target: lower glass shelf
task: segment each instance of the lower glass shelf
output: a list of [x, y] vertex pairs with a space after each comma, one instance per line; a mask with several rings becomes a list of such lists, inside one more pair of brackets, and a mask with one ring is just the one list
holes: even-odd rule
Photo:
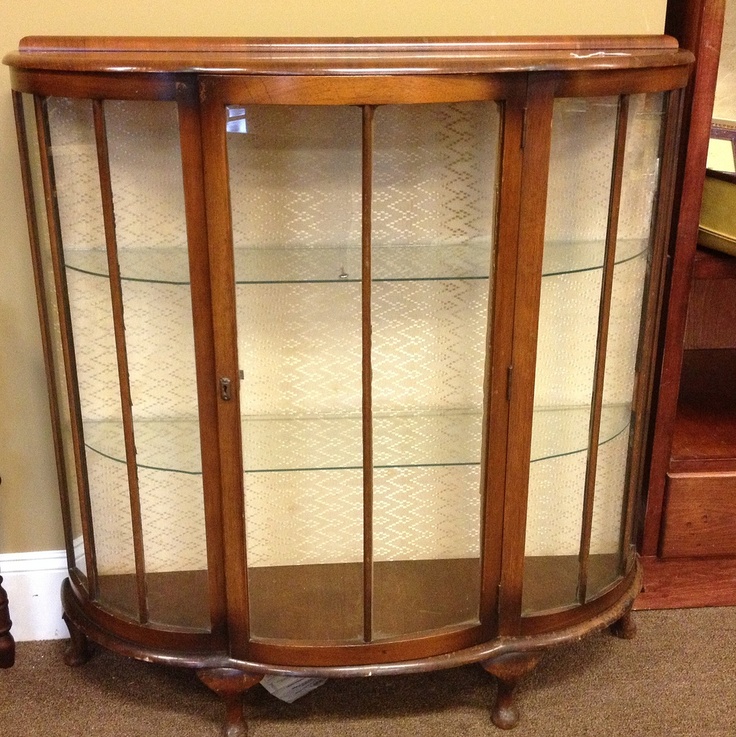
[[[259, 639], [362, 642], [363, 633], [363, 564], [354, 563], [252, 567], [248, 570], [250, 597], [251, 633]], [[480, 564], [477, 558], [461, 559], [378, 561], [373, 564], [373, 604], [374, 640], [388, 639], [465, 624], [471, 626], [478, 621], [479, 579]]]
[[[246, 472], [321, 470], [360, 468], [362, 455], [362, 421], [360, 415], [319, 417], [249, 417], [242, 420], [245, 467]], [[376, 468], [463, 465], [474, 465], [480, 462], [481, 436], [481, 419], [479, 410], [458, 409], [440, 412], [417, 412], [374, 416], [374, 458]], [[135, 435], [139, 467], [190, 474], [201, 474], [201, 456], [197, 421], [188, 419], [136, 420]], [[535, 410], [532, 463], [587, 450], [590, 413], [589, 407], [546, 407]], [[115, 422], [85, 421], [84, 428], [86, 445], [90, 450], [118, 462], [124, 463], [121, 425]], [[602, 444], [620, 435], [630, 424], [630, 407], [627, 403], [603, 407], [600, 439]]]
[[[362, 641], [362, 609], [363, 569], [362, 563], [252, 567], [247, 571], [251, 593], [251, 632], [257, 639], [352, 643]], [[449, 624], [473, 626], [478, 619], [480, 567], [478, 558], [384, 561], [374, 563], [374, 621], [382, 624], [374, 634], [375, 639], [406, 636], [441, 629]], [[147, 574], [151, 623], [198, 631], [209, 630], [209, 614], [206, 600], [207, 570], [189, 570]], [[576, 556], [534, 556], [525, 558], [524, 615], [551, 611], [571, 604], [559, 593], [568, 590], [568, 581], [577, 581], [578, 561]], [[137, 599], [135, 575], [130, 574], [100, 575], [100, 605], [122, 613], [136, 611]], [[619, 555], [601, 555], [590, 556], [589, 572], [592, 585], [599, 578], [611, 581], [618, 576]], [[432, 600], [432, 608], [415, 605]]]

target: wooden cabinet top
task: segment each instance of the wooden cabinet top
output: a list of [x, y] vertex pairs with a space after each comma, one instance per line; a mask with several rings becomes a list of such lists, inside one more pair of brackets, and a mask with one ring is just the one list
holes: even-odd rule
[[139, 37], [35, 37], [23, 38], [17, 52], [10, 53], [3, 60], [5, 64], [20, 70], [138, 73], [173, 73], [202, 72], [258, 74], [305, 74], [354, 75], [436, 73], [440, 74], [596, 70], [657, 68], [687, 65], [693, 61], [692, 53], [679, 49], [676, 39], [666, 36], [475, 37], [455, 38], [193, 38]]

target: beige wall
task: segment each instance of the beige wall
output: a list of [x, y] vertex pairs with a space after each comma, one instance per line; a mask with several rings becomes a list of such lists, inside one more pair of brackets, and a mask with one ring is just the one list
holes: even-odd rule
[[[517, 3], [500, 0], [406, 0], [400, 3], [383, 0], [296, 0], [203, 3], [192, 0], [130, 0], [115, 2], [100, 0], [3, 0], [1, 12], [0, 51], [12, 50], [22, 36], [34, 34], [80, 35], [416, 35], [639, 34], [662, 32], [666, 0], [529, 0]], [[44, 375], [16, 151], [7, 70], [0, 71], [0, 353], [0, 553], [62, 548]]]

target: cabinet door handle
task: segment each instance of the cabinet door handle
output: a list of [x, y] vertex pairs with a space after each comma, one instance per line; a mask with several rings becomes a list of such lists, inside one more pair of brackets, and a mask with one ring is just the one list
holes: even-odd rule
[[232, 399], [231, 386], [231, 381], [228, 377], [224, 377], [220, 379], [220, 396], [223, 401], [229, 401]]

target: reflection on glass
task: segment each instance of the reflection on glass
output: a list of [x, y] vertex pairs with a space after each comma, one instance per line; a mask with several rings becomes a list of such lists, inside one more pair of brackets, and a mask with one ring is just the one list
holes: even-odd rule
[[73, 560], [77, 570], [82, 576], [87, 576], [87, 562], [83, 542], [79, 492], [71, 433], [71, 417], [61, 341], [59, 313], [44, 199], [38, 138], [32, 95], [23, 94], [22, 98], [34, 198], [44, 292], [43, 299], [48, 320], [49, 342], [47, 348], [54, 373], [51, 379], [54, 387], [58, 409], [64, 471], [64, 477], [59, 480], [61, 485], [66, 487], [68, 498], [68, 510], [71, 526]]
[[235, 254], [238, 346], [242, 375], [243, 450], [245, 471], [246, 533], [251, 630], [254, 637], [355, 641], [363, 637], [363, 518], [360, 247], [361, 239], [361, 114], [359, 108], [258, 106], [239, 110], [247, 131], [227, 133]]
[[375, 118], [372, 270], [374, 500], [373, 637], [389, 638], [478, 620], [481, 522], [480, 467], [485, 352], [488, 317], [499, 128], [496, 104], [467, 103], [454, 105], [388, 106], [377, 109]]

